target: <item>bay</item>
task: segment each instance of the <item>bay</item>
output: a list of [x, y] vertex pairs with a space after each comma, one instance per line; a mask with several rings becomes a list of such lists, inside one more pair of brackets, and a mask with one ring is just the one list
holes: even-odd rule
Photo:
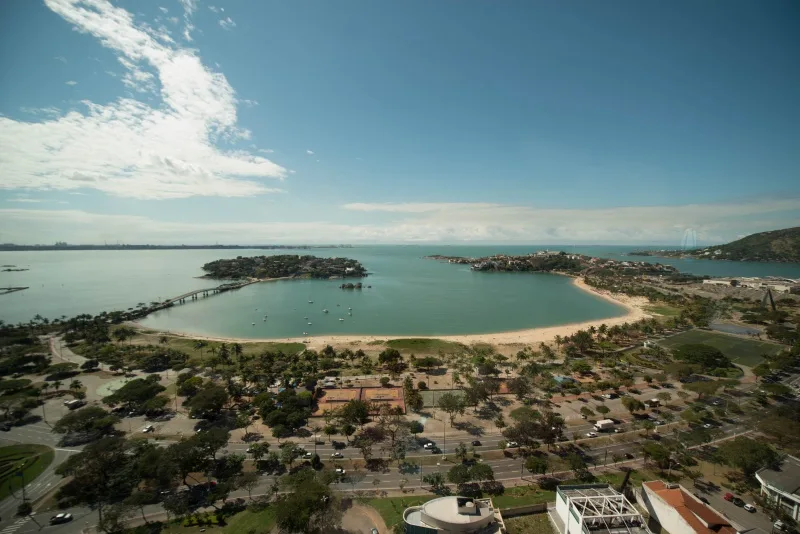
[[[261, 283], [152, 314], [142, 322], [148, 327], [214, 336], [253, 338], [274, 338], [338, 334], [391, 335], [436, 335], [498, 332], [602, 319], [624, 314], [624, 309], [572, 286], [570, 279], [556, 275], [521, 273], [474, 273], [464, 266], [423, 259], [425, 255], [438, 254], [476, 257], [498, 253], [524, 254], [545, 248], [618, 259], [633, 259], [625, 254], [638, 247], [476, 246], [391, 246], [385, 245], [295, 252], [320, 256], [347, 256], [359, 260], [372, 274], [362, 281], [372, 289], [340, 290], [341, 281], [299, 280]], [[203, 274], [201, 265], [213, 259], [266, 254], [282, 254], [288, 251], [238, 250], [169, 250], [161, 251], [68, 251], [0, 252], [0, 264], [31, 269], [27, 271], [0, 273], [0, 286], [30, 286], [24, 291], [0, 296], [0, 319], [7, 322], [25, 322], [37, 314], [50, 318], [131, 308], [142, 302], [161, 300], [192, 290], [215, 286], [218, 282], [195, 278]], [[722, 276], [776, 276], [800, 278], [800, 265], [751, 263], [648, 258], [675, 266], [684, 272]]]

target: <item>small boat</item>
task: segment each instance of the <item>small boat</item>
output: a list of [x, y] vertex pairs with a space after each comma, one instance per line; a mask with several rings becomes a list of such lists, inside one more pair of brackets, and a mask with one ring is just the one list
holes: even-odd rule
[[352, 312], [349, 312], [348, 315], [351, 316], [352, 316]]
[[308, 303], [313, 303], [313, 301], [311, 300], [309, 300]]
[[348, 307], [348, 310], [352, 310], [352, 308], [350, 307]]
[[337, 303], [336, 305], [337, 307], [341, 305]]
[[308, 335], [308, 333], [307, 332], [303, 332], [303, 335]]
[[328, 313], [328, 310], [327, 309], [323, 309], [324, 314], [325, 313]]
[[308, 320], [308, 319], [307, 315], [306, 317], [303, 318], [307, 320]]
[[309, 325], [312, 325], [312, 323], [310, 322], [306, 323]]
[[339, 318], [339, 321], [344, 321], [344, 318]]
[[254, 322], [250, 324], [252, 324], [252, 326], [255, 326], [256, 323]]

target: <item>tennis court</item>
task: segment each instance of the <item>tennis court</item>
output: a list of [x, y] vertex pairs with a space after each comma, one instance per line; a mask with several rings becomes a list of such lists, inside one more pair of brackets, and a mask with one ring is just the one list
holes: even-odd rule
[[424, 390], [420, 391], [423, 401], [425, 407], [429, 408], [438, 406], [438, 401], [441, 396], [447, 393], [450, 393], [459, 397], [464, 397], [464, 392], [459, 389], [442, 389], [440, 390]]

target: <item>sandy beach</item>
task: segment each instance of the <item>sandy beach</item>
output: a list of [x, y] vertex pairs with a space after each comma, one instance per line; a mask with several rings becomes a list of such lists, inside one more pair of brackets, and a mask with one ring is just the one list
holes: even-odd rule
[[[354, 346], [392, 339], [423, 338], [434, 338], [466, 344], [485, 343], [495, 345], [534, 345], [544, 342], [552, 341], [557, 335], [564, 337], [593, 325], [598, 326], [603, 323], [610, 326], [633, 322], [651, 316], [643, 307], [649, 302], [643, 297], [632, 297], [622, 294], [613, 294], [590, 287], [579, 277], [575, 277], [572, 282], [578, 288], [621, 306], [628, 312], [619, 316], [576, 323], [503, 332], [480, 334], [429, 336], [394, 335], [328, 335], [286, 338], [232, 338], [201, 336], [186, 333], [170, 331], [172, 335], [182, 336], [211, 341], [248, 343], [249, 342], [306, 342], [307, 347], [317, 349], [330, 345], [335, 346]], [[133, 322], [134, 327], [145, 329], [142, 325]]]

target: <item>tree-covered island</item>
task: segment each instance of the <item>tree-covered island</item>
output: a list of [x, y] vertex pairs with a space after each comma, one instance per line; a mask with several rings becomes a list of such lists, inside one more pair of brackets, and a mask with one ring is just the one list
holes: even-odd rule
[[347, 258], [323, 258], [307, 255], [274, 255], [270, 256], [237, 257], [232, 259], [220, 259], [203, 265], [203, 270], [207, 272], [204, 278], [219, 279], [236, 279], [251, 278], [260, 279], [293, 277], [298, 278], [310, 278], [325, 279], [355, 277], [364, 277], [368, 274], [366, 270], [358, 261]]

